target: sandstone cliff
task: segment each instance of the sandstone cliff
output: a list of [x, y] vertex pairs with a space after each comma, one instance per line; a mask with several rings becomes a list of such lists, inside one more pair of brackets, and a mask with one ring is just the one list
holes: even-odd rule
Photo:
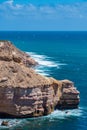
[[49, 114], [56, 109], [62, 109], [73, 108], [77, 108], [79, 103], [79, 93], [74, 86], [74, 85], [71, 81], [67, 80], [65, 80], [59, 81], [52, 78], [48, 78], [36, 73], [32, 68], [29, 68], [33, 65], [37, 64], [32, 58], [23, 52], [19, 50], [9, 42], [5, 41], [0, 41], [0, 116], [4, 116], [21, 117], [32, 117], [41, 116]]

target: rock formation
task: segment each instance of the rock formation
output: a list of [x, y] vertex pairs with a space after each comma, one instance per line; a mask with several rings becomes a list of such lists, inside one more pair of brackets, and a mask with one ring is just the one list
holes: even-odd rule
[[13, 61], [18, 63], [25, 64], [25, 66], [32, 67], [30, 66], [34, 66], [38, 63], [33, 59], [27, 54], [21, 51], [11, 44], [11, 42], [7, 41], [9, 42], [5, 41], [0, 41], [0, 61], [9, 61], [7, 62]]
[[2, 121], [1, 126], [9, 126], [9, 122], [7, 121]]
[[25, 53], [19, 50], [9, 42], [7, 41], [0, 41], [0, 117], [25, 117], [34, 117], [41, 116], [49, 114], [56, 109], [60, 109], [77, 108], [79, 103], [79, 93], [74, 86], [74, 85], [71, 81], [67, 80], [65, 80], [59, 81], [53, 78], [48, 78], [36, 73], [31, 67], [37, 64], [32, 58]]

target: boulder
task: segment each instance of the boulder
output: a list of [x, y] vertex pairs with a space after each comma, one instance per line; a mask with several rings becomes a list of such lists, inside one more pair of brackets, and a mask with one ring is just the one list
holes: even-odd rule
[[[19, 50], [9, 42], [7, 41], [1, 41], [0, 44], [0, 115], [6, 117], [14, 117], [18, 118], [27, 117], [36, 117], [40, 116], [47, 115], [54, 111], [54, 109], [60, 109], [77, 108], [79, 103], [79, 93], [72, 82], [68, 80], [64, 80], [60, 81], [53, 78], [49, 78], [36, 73], [34, 69], [32, 69], [32, 66], [37, 64], [32, 58], [25, 53]], [[27, 63], [28, 61], [27, 65], [24, 61], [24, 58]], [[33, 62], [33, 63], [31, 62], [32, 60]]]
[[9, 124], [9, 122], [7, 121], [2, 121], [1, 126], [8, 126]]

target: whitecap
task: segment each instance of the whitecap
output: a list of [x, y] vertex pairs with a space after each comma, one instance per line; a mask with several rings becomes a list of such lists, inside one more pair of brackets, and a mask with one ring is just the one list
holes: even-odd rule
[[27, 52], [27, 54], [31, 55], [32, 58], [36, 60], [34, 61], [37, 61], [39, 63], [39, 67], [38, 65], [35, 69], [37, 73], [47, 76], [50, 76], [51, 72], [50, 74], [51, 68], [61, 69], [60, 68], [60, 67], [66, 65], [65, 63], [61, 63], [58, 61], [53, 61], [52, 58], [45, 55], [40, 55], [36, 53], [32, 52]]
[[31, 57], [35, 59], [39, 64], [40, 65], [50, 67], [58, 67], [58, 63], [54, 62], [55, 61], [50, 61], [50, 57], [44, 56], [46, 55], [41, 55], [31, 52], [27, 52], [27, 54], [31, 55]]

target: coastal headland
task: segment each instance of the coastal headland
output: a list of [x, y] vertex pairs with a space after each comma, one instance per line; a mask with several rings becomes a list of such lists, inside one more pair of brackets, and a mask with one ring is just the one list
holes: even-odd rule
[[37, 117], [47, 115], [54, 111], [56, 109], [62, 109], [60, 110], [67, 109], [73, 109], [78, 108], [79, 102], [80, 101], [79, 96], [79, 92], [74, 85], [74, 83], [73, 82], [66, 79], [64, 80], [57, 80], [51, 77], [46, 77], [35, 72], [34, 67], [34, 66], [39, 65], [33, 58], [24, 52], [18, 49], [9, 41], [0, 41], [0, 117], [11, 117], [15, 118], [32, 117]]

